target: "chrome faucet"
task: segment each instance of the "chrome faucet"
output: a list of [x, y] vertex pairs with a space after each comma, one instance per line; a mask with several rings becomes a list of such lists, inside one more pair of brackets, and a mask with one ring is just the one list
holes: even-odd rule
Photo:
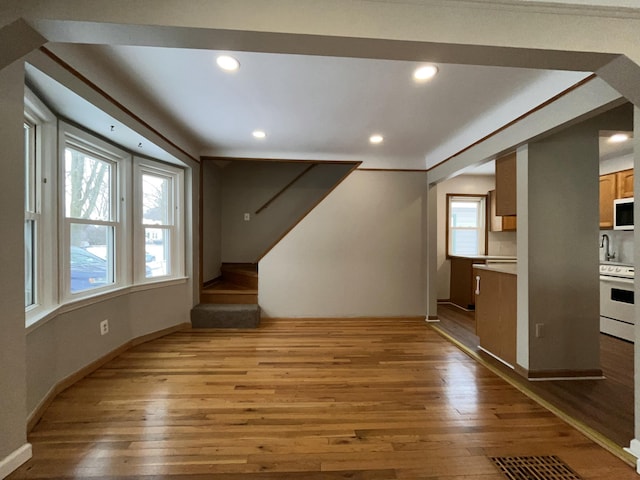
[[609, 261], [615, 258], [615, 252], [611, 253], [610, 252], [610, 240], [608, 235], [603, 233], [600, 248], [604, 248], [604, 257], [605, 261]]

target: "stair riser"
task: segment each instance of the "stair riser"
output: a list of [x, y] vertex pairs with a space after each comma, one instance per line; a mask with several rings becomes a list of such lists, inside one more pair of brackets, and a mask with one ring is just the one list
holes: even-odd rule
[[227, 270], [223, 268], [222, 272], [222, 276], [225, 281], [251, 289], [258, 289], [258, 279], [256, 275], [249, 272], [245, 273], [241, 271]]
[[256, 305], [244, 307], [241, 305], [229, 305], [231, 306], [204, 304], [199, 304], [191, 310], [191, 320], [193, 328], [258, 328], [260, 321], [260, 308]]
[[258, 304], [258, 296], [254, 294], [225, 294], [205, 293], [201, 293], [200, 303], [225, 304]]

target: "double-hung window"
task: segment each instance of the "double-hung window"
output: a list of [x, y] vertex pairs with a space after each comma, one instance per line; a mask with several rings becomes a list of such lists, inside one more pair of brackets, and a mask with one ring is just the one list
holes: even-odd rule
[[134, 195], [136, 208], [134, 214], [135, 229], [134, 236], [135, 245], [134, 249], [136, 262], [134, 270], [134, 276], [137, 283], [184, 276], [184, 232], [182, 227], [184, 214], [183, 203], [184, 174], [183, 170], [162, 163], [140, 158], [134, 158]]
[[55, 168], [56, 118], [48, 109], [29, 89], [25, 88], [23, 133], [24, 137], [24, 231], [25, 303], [26, 323], [29, 324], [53, 303], [57, 294], [57, 282], [55, 277], [57, 238], [55, 234]]
[[447, 252], [449, 256], [481, 255], [486, 254], [486, 195], [475, 195], [447, 194]]
[[76, 298], [124, 284], [127, 280], [126, 263], [126, 248], [123, 242], [125, 201], [123, 174], [126, 153], [69, 125], [61, 124], [61, 204], [63, 209], [61, 235], [64, 241], [61, 249], [62, 267], [62, 291], [65, 299]]
[[36, 153], [36, 136], [37, 124], [30, 115], [26, 115], [24, 123], [25, 180], [25, 224], [24, 228], [25, 268], [25, 307], [30, 308], [38, 303], [39, 288], [38, 283], [39, 258], [38, 251], [39, 244], [37, 240], [40, 226], [39, 191], [39, 171]]

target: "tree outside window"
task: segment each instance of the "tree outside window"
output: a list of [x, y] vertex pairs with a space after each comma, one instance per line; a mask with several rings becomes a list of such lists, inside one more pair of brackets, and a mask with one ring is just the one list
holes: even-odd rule
[[116, 225], [115, 210], [115, 164], [80, 148], [67, 146], [65, 150], [65, 215], [68, 226], [69, 250], [69, 288], [71, 293], [102, 287], [114, 283], [114, 238]]

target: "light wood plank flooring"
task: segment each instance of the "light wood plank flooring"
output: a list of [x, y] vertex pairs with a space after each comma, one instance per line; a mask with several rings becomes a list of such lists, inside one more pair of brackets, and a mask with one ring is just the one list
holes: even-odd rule
[[[628, 447], [630, 442], [634, 437], [634, 351], [633, 344], [601, 333], [600, 338], [600, 350], [601, 366], [605, 376], [605, 380], [582, 380], [530, 382], [497, 362], [494, 365], [562, 411], [605, 436], [621, 447]], [[452, 305], [442, 304], [437, 306], [440, 319], [440, 327], [463, 344], [477, 352], [478, 339], [475, 335], [474, 313], [465, 311]], [[491, 357], [485, 356], [488, 361], [492, 361]]]
[[557, 455], [586, 480], [636, 480], [634, 469], [598, 446], [449, 343], [424, 322], [412, 319], [265, 320], [258, 330], [226, 330], [178, 332], [131, 349], [59, 395], [29, 437], [35, 456], [8, 478], [12, 479], [144, 479], [225, 480], [248, 479], [310, 480], [359, 479], [504, 480], [486, 456], [533, 455]]

